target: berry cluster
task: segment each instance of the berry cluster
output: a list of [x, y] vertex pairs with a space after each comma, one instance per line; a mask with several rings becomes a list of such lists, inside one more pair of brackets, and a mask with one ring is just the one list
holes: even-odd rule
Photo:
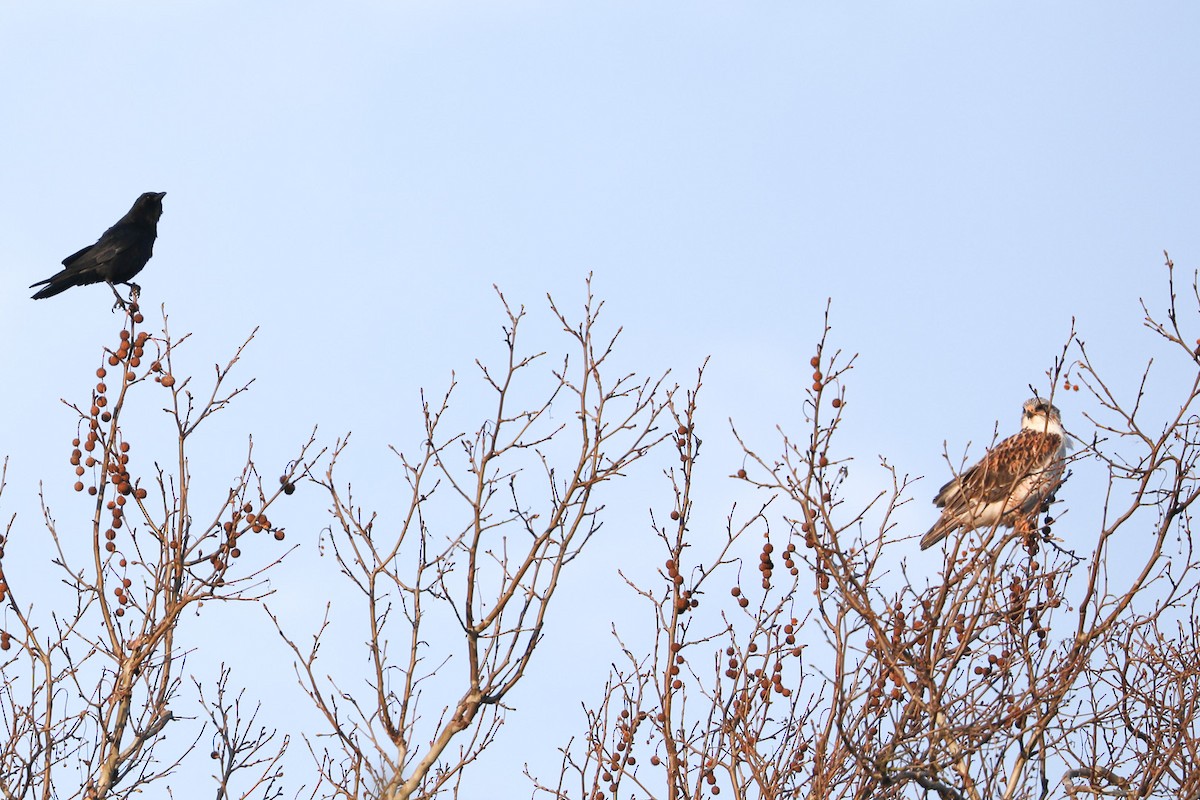
[[227, 568], [230, 560], [240, 558], [239, 538], [248, 533], [271, 532], [276, 541], [283, 541], [285, 537], [285, 529], [273, 527], [264, 510], [255, 513], [253, 505], [248, 502], [241, 506], [234, 508], [231, 518], [223, 523], [221, 533], [224, 539], [216, 552], [208, 558], [215, 570], [221, 571]]
[[[795, 631], [800, 627], [798, 621], [793, 618], [782, 627], [782, 637], [778, 637], [779, 629], [775, 628], [771, 631], [773, 643], [762, 656], [757, 656], [760, 648], [757, 642], [751, 642], [747, 645], [745, 654], [741, 654], [732, 646], [726, 647], [727, 667], [723, 675], [732, 680], [737, 680], [745, 673], [750, 691], [757, 691], [761, 700], [767, 700], [772, 692], [789, 698], [793, 690], [783, 684], [784, 659], [788, 657], [799, 658], [803, 649], [796, 645]], [[762, 665], [751, 669], [747, 661], [751, 658], [761, 659]]]
[[[632, 753], [634, 738], [639, 725], [649, 716], [644, 710], [634, 715], [627, 709], [620, 711], [620, 718], [616, 732], [616, 743], [613, 751], [605, 757], [601, 765], [603, 770], [598, 777], [601, 782], [605, 783], [611, 796], [616, 798], [619, 786], [620, 777], [628, 767], [636, 765], [637, 759]], [[594, 800], [600, 800], [606, 797], [605, 792], [599, 789], [593, 793]], [[651, 759], [652, 763], [656, 763], [656, 757]]]
[[[117, 549], [117, 532], [125, 525], [125, 507], [131, 497], [140, 502], [147, 497], [146, 489], [137, 486], [129, 470], [131, 444], [121, 438], [114, 425], [107, 440], [101, 426], [112, 422], [117, 413], [126, 388], [137, 380], [135, 369], [140, 366], [148, 336], [144, 331], [133, 335], [131, 327], [120, 332], [120, 343], [117, 349], [109, 352], [108, 366], [121, 368], [121, 383], [116, 400], [110, 405], [107, 368], [100, 366], [96, 372], [97, 382], [92, 394], [92, 400], [86, 416], [87, 430], [83, 439], [73, 438], [70, 462], [78, 479], [73, 488], [78, 492], [84, 491], [85, 486], [82, 478], [87, 470], [101, 466], [103, 475], [87, 487], [88, 495], [97, 496], [105, 483], [111, 484], [116, 492], [104, 507], [110, 515], [109, 526], [103, 534], [105, 551], [113, 554]], [[135, 323], [141, 320], [142, 314], [133, 311], [131, 318]], [[122, 607], [129, 602], [123, 591], [120, 595]]]
[[668, 559], [665, 564], [668, 579], [676, 589], [675, 612], [680, 615], [698, 607], [699, 600], [690, 589], [678, 589], [684, 582], [684, 578], [678, 570], [678, 566], [675, 559]]
[[774, 562], [771, 557], [775, 547], [769, 541], [765, 541], [760, 556], [759, 570], [762, 574], [762, 588], [768, 591], [771, 587], [771, 579], [774, 567]]
[[[830, 585], [829, 573], [833, 570], [824, 547], [820, 547], [816, 532], [815, 523], [819, 518], [815, 509], [809, 508], [805, 512], [806, 521], [801, 523], [800, 530], [804, 534], [806, 547], [815, 551], [814, 558], [815, 563], [814, 575], [822, 592], [828, 590]], [[794, 556], [795, 548], [789, 543], [788, 562], [794, 576], [798, 571], [794, 564]]]

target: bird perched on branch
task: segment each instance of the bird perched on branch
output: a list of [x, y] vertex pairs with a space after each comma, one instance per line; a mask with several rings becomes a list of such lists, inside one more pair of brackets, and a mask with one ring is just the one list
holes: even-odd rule
[[93, 244], [85, 247], [63, 260], [64, 269], [48, 279], [32, 284], [30, 288], [45, 285], [31, 298], [42, 299], [54, 296], [71, 287], [103, 282], [111, 288], [119, 303], [123, 308], [126, 302], [117, 291], [115, 284], [125, 284], [131, 288], [131, 297], [136, 298], [141, 288], [131, 281], [143, 268], [151, 257], [157, 234], [157, 224], [162, 214], [162, 202], [165, 192], [148, 192], [141, 195], [126, 214], [111, 227]]
[[1062, 480], [1067, 441], [1059, 410], [1045, 399], [1034, 397], [1024, 403], [1020, 432], [1002, 441], [989, 451], [982, 460], [943, 486], [933, 501], [943, 511], [939, 519], [921, 539], [921, 549], [928, 549], [956, 530], [970, 530], [995, 526], [1014, 527], [1034, 517], [1045, 500], [1053, 494]]

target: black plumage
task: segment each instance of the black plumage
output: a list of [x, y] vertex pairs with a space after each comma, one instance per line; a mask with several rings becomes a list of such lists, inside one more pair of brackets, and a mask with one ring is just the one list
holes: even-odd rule
[[135, 297], [141, 288], [131, 281], [144, 267], [152, 255], [157, 232], [157, 224], [162, 214], [162, 202], [165, 192], [148, 192], [141, 195], [126, 214], [111, 227], [93, 244], [83, 248], [63, 260], [64, 269], [48, 279], [32, 284], [30, 288], [44, 286], [31, 298], [42, 299], [54, 296], [71, 287], [103, 282], [110, 286], [122, 306], [125, 302], [116, 289], [115, 283], [129, 285]]

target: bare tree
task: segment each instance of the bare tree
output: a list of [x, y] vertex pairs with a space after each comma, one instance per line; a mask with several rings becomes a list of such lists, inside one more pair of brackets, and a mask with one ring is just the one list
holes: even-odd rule
[[[619, 332], [605, 337], [597, 331], [602, 305], [590, 295], [580, 321], [575, 323], [551, 301], [550, 307], [570, 346], [560, 360], [545, 366], [546, 353], [525, 351], [518, 334], [526, 309], [513, 309], [504, 299], [506, 360], [498, 366], [478, 364], [482, 385], [492, 399], [492, 412], [468, 434], [446, 429], [457, 381], [436, 401], [422, 400], [423, 441], [414, 454], [396, 453], [405, 491], [404, 508], [396, 524], [381, 524], [375, 512], [365, 511], [336, 476], [348, 442], [338, 442], [322, 485], [329, 494], [334, 521], [327, 539], [342, 573], [358, 591], [368, 636], [369, 674], [338, 683], [319, 666], [322, 645], [333, 623], [329, 615], [309, 644], [302, 644], [275, 619], [295, 657], [301, 684], [326, 721], [337, 748], [327, 749], [308, 737], [327, 790], [337, 797], [426, 798], [456, 787], [465, 770], [498, 735], [508, 695], [524, 677], [541, 639], [544, 619], [567, 568], [601, 528], [601, 487], [624, 473], [665, 437], [657, 423], [672, 395], [661, 379], [609, 374], [608, 366]], [[369, 693], [353, 689], [365, 681]]]
[[[165, 318], [160, 336], [139, 329], [144, 318], [135, 305], [128, 308], [117, 346], [107, 350], [86, 403], [69, 404], [79, 415], [79, 433], [71, 444], [70, 459], [75, 475], [74, 490], [95, 498], [85, 537], [77, 524], [61, 525], [43, 495], [44, 522], [57, 555], [54, 561], [70, 604], [47, 613], [34, 603], [36, 571], [6, 568], [0, 575], [0, 597], [5, 605], [0, 650], [7, 657], [0, 665], [0, 794], [6, 798], [80, 797], [98, 800], [142, 793], [172, 774], [193, 751], [203, 731], [183, 719], [206, 704], [180, 697], [187, 647], [181, 638], [204, 602], [256, 602], [269, 593], [263, 577], [283, 559], [277, 548], [285, 535], [266, 513], [312, 463], [313, 440], [303, 444], [278, 481], [263, 482], [250, 452], [216, 508], [193, 508], [189, 450], [200, 427], [250, 385], [230, 386], [230, 374], [242, 355], [245, 343], [224, 366], [217, 365], [211, 389], [193, 395], [191, 378], [178, 376], [173, 365], [176, 350], [187, 337], [171, 338]], [[211, 720], [216, 727], [214, 753], [225, 765], [219, 796], [237, 796], [226, 779], [239, 769], [272, 770], [272, 758], [262, 758], [261, 749], [274, 746], [268, 733], [249, 733], [224, 698], [229, 674], [212, 677], [217, 694]], [[129, 401], [138, 392], [161, 393], [177, 442], [172, 465], [138, 465], [134, 443], [155, 434], [139, 418], [125, 420]], [[4, 543], [16, 533], [10, 517]], [[177, 715], [180, 703], [190, 711]], [[277, 796], [269, 788], [259, 796]]]
[[[1183, 334], [1184, 327], [1200, 328], [1200, 294], [1194, 280], [1187, 320], [1179, 306], [1170, 259], [1170, 299], [1164, 323], [1147, 309], [1145, 325], [1174, 351], [1170, 376], [1191, 374], [1188, 381], [1151, 382], [1148, 372], [1131, 397], [1111, 388], [1074, 332], [1048, 371], [1043, 394], [1084, 389], [1094, 407], [1070, 464], [1101, 465], [1108, 477], [1099, 493], [1076, 498], [1079, 508], [1100, 497], [1102, 513], [1068, 515], [1062, 505], [1045, 506], [1037, 523], [968, 532], [948, 542], [936, 577], [910, 572], [911, 532], [898, 528], [897, 511], [911, 497], [913, 480], [883, 460], [889, 482], [866, 504], [848, 504], [846, 458], [839, 455], [838, 433], [846, 423], [847, 386], [854, 359], [830, 348], [828, 319], [812, 360], [813, 382], [804, 406], [808, 427], [799, 438], [783, 434], [780, 456], [767, 458], [743, 441], [746, 465], [735, 477], [762, 491], [764, 501], [749, 514], [733, 509], [721, 544], [705, 549], [689, 534], [698, 444], [696, 391], [676, 414], [682, 466], [667, 473], [674, 506], [669, 523], [653, 522], [664, 558], [660, 585], [632, 585], [649, 606], [655, 649], [616, 665], [599, 701], [587, 707], [583, 734], [563, 748], [562, 770], [553, 782], [534, 777], [535, 791], [561, 798], [842, 797], [1040, 798], [1054, 796], [1198, 797], [1196, 602], [1200, 596], [1190, 525], [1192, 505], [1200, 494], [1200, 342]], [[711, 597], [720, 585], [729, 597], [706, 614], [696, 607], [703, 587]], [[742, 572], [747, 561], [756, 562], [761, 580], [748, 581]], [[1145, 407], [1171, 404], [1168, 416], [1152, 419]], [[1158, 394], [1178, 388], [1173, 401]]]
[[[512, 692], [528, 676], [558, 592], [602, 529], [607, 484], [654, 456], [665, 467], [646, 545], [660, 565], [653, 577], [623, 571], [631, 598], [646, 610], [642, 629], [626, 618], [613, 628], [621, 657], [584, 706], [581, 734], [561, 747], [561, 767], [549, 780], [529, 768], [533, 794], [564, 798], [898, 798], [1199, 797], [1200, 574], [1190, 528], [1200, 477], [1200, 338], [1200, 285], [1181, 301], [1168, 258], [1169, 298], [1162, 313], [1143, 307], [1157, 366], [1130, 389], [1108, 379], [1074, 329], [1047, 369], [1040, 395], [1077, 391], [1086, 408], [1062, 493], [1016, 527], [964, 531], [914, 561], [915, 538], [901, 509], [914, 496], [914, 479], [883, 458], [874, 492], [852, 483], [841, 432], [851, 423], [854, 358], [834, 348], [828, 312], [812, 358], [801, 433], [783, 432], [771, 456], [733, 430], [743, 461], [729, 478], [754, 501], [731, 507], [719, 538], [698, 536], [696, 494], [702, 455], [703, 366], [688, 391], [615, 368], [619, 332], [602, 334], [600, 303], [589, 292], [579, 320], [549, 304], [566, 346], [558, 358], [524, 345], [525, 311], [504, 301], [504, 358], [477, 366], [486, 411], [463, 423], [458, 380], [433, 401], [422, 397], [420, 442], [395, 454], [396, 492], [366, 507], [347, 483], [348, 438], [337, 442], [326, 465], [312, 438], [265, 480], [250, 451], [215, 505], [200, 512], [188, 454], [200, 427], [249, 387], [230, 383], [245, 346], [216, 371], [211, 390], [195, 395], [173, 363], [182, 339], [145, 333], [133, 308], [82, 404], [71, 456], [76, 491], [94, 497], [84, 537], [55, 517], [48, 490], [41, 505], [62, 586], [48, 612], [27, 570], [5, 562], [4, 545], [24, 532], [10, 514], [0, 546], [0, 797], [127, 797], [166, 789], [184, 763], [211, 765], [216, 798], [281, 798], [289, 742], [300, 735], [315, 766], [305, 784], [312, 797], [395, 798], [456, 796], [484, 750], [500, 739]], [[275, 613], [271, 616], [321, 729], [289, 731], [235, 686], [226, 667], [183, 683], [194, 623], [211, 603], [265, 604], [268, 575], [286, 569], [274, 504], [304, 478], [324, 489], [333, 521], [317, 543], [350, 592], [310, 631]], [[141, 392], [165, 399], [174, 451], [169, 463], [140, 466], [133, 446], [152, 436], [131, 400]], [[357, 638], [364, 658], [346, 658], [344, 644]]]

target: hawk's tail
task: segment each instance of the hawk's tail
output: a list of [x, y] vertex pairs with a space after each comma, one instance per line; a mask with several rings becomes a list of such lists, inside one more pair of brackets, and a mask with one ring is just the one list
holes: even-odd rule
[[941, 517], [922, 538], [920, 542], [920, 546], [922, 550], [928, 549], [939, 543], [949, 535], [960, 527], [956, 522], [950, 521], [943, 517]]

